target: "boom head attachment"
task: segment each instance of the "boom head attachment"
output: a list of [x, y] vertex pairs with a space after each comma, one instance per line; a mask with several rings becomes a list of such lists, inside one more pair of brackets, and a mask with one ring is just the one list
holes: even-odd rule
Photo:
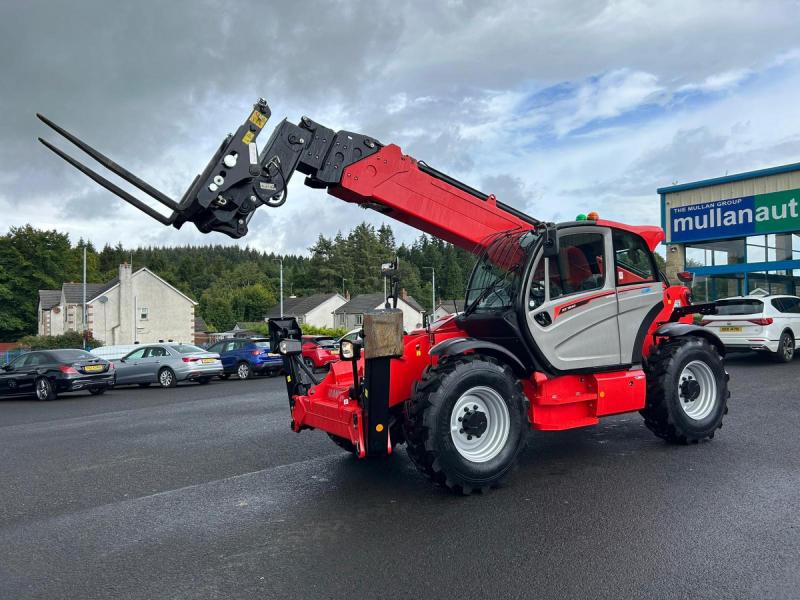
[[[180, 228], [186, 221], [194, 223], [201, 232], [218, 231], [236, 239], [247, 234], [249, 220], [260, 205], [276, 207], [285, 203], [287, 183], [296, 169], [308, 175], [307, 183], [316, 187], [325, 187], [339, 182], [343, 166], [377, 150], [380, 144], [368, 138], [346, 132], [334, 132], [304, 117], [298, 126], [284, 120], [278, 125], [261, 153], [257, 150], [256, 139], [271, 115], [267, 101], [259, 98], [245, 121], [236, 131], [225, 138], [205, 168], [194, 180], [180, 200], [176, 201], [142, 180], [72, 134], [38, 113], [39, 119], [107, 169], [172, 211], [169, 216], [162, 214], [46, 140], [38, 138], [42, 144], [102, 186], [163, 224]], [[346, 154], [341, 154], [342, 146], [348, 149], [345, 139], [361, 142], [356, 153], [353, 142]], [[341, 164], [336, 163], [339, 156], [345, 156]]]

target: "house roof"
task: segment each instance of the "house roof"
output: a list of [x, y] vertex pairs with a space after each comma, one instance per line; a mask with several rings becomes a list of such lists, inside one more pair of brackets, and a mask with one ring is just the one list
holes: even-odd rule
[[[320, 293], [302, 297], [288, 298], [284, 298], [284, 306], [283, 315], [294, 317], [303, 316], [310, 312], [328, 300], [340, 294], [335, 293]], [[269, 309], [265, 315], [265, 318], [276, 318], [281, 316], [280, 311], [280, 304], [276, 304]]]
[[465, 300], [463, 298], [459, 299], [453, 299], [449, 300], [441, 299], [437, 302], [437, 308], [442, 308], [446, 310], [451, 310], [460, 311], [464, 309]]
[[[77, 304], [83, 302], [83, 284], [70, 282], [62, 284], [62, 289], [64, 294], [66, 304]], [[111, 282], [105, 283], [86, 283], [86, 298], [87, 302], [103, 293], [107, 289], [112, 286]]]
[[194, 320], [194, 332], [207, 332], [208, 328], [207, 324], [203, 318], [204, 317], [196, 316]]
[[[334, 311], [335, 314], [362, 314], [382, 306], [384, 302], [384, 297], [382, 292], [368, 294], [363, 294], [355, 296], [351, 300]], [[419, 312], [425, 311], [410, 295], [404, 298], [400, 298], [415, 310]]]
[[61, 290], [39, 290], [39, 299], [42, 309], [48, 310], [59, 304], [61, 299]]

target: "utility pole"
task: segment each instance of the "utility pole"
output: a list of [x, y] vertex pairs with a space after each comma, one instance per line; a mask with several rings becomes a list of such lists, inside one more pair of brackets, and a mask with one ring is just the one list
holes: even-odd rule
[[283, 297], [284, 299], [283, 286], [283, 259], [282, 257], [278, 259], [272, 259], [276, 262], [280, 262], [280, 315], [283, 319], [284, 311], [284, 302]]
[[83, 318], [82, 317], [83, 325], [83, 342], [84, 350], [87, 350], [87, 318], [86, 295], [87, 262], [87, 246], [84, 244], [83, 251], [83, 279], [82, 296]]
[[346, 278], [342, 277], [342, 296], [345, 296], [345, 286]]
[[435, 280], [435, 267], [423, 267], [423, 270], [430, 269], [432, 273], [432, 306], [430, 315], [432, 316], [436, 309], [436, 303]]

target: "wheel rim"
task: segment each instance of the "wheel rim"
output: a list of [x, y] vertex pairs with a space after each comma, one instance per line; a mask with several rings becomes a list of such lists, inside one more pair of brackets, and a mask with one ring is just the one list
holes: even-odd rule
[[783, 344], [783, 352], [784, 356], [787, 361], [793, 359], [794, 349], [794, 341], [790, 336], [786, 335]]
[[466, 391], [454, 404], [450, 420], [451, 436], [454, 446], [461, 456], [472, 462], [483, 463], [495, 458], [504, 448], [510, 433], [510, 418], [508, 408], [501, 395], [491, 387], [477, 386]]
[[37, 383], [36, 387], [37, 399], [43, 400], [47, 398], [49, 392], [47, 380], [41, 379]]
[[246, 379], [249, 373], [249, 368], [246, 364], [242, 364], [240, 365], [239, 365], [237, 373], [238, 373], [239, 378]]
[[686, 365], [680, 375], [678, 392], [680, 405], [685, 414], [693, 420], [701, 420], [707, 417], [713, 410], [717, 402], [717, 382], [711, 367], [705, 362], [695, 360]]
[[164, 370], [161, 374], [159, 379], [162, 386], [168, 386], [170, 385], [172, 380], [172, 376], [170, 371]]

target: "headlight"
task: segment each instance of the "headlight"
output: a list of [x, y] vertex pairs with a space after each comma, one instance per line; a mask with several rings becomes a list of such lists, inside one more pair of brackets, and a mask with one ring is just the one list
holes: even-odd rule
[[282, 340], [279, 344], [278, 349], [280, 354], [286, 354], [288, 350], [288, 345], [286, 340]]
[[342, 359], [348, 360], [352, 360], [355, 354], [353, 342], [345, 340], [341, 342], [340, 347], [340, 354]]

